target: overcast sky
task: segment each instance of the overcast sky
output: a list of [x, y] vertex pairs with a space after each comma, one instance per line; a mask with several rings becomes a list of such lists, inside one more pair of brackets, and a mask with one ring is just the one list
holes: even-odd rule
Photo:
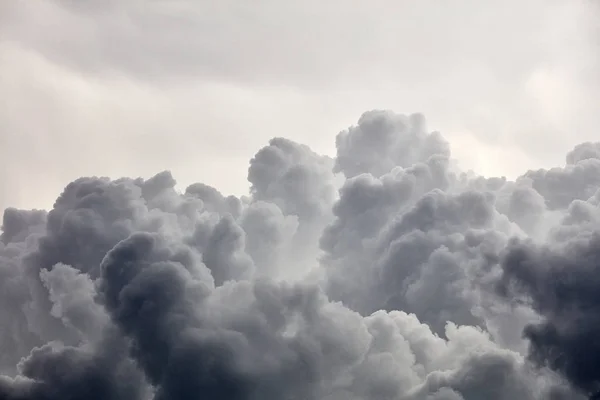
[[600, 87], [598, 13], [592, 1], [568, 0], [327, 0], [258, 0], [254, 1], [156, 0], [0, 0], [0, 207], [48, 207], [65, 184], [81, 175], [148, 176], [169, 168], [182, 184], [200, 181], [214, 185], [226, 193], [245, 194], [248, 159], [273, 136], [283, 136], [307, 144], [320, 153], [334, 154], [334, 135], [356, 122], [362, 112], [379, 107], [404, 113], [423, 112], [431, 130], [439, 130], [450, 140], [454, 156], [465, 169], [471, 168], [482, 174], [515, 176], [528, 168], [562, 164], [567, 150], [578, 142], [598, 139]]

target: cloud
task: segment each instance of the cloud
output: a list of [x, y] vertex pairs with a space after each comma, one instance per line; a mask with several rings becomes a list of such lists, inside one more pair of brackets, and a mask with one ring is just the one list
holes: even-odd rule
[[368, 112], [362, 115], [357, 126], [340, 133], [336, 138], [337, 155], [335, 169], [344, 173], [348, 179], [363, 173], [369, 173], [377, 177], [389, 172], [395, 167], [408, 167], [420, 161], [424, 161], [432, 155], [449, 156], [450, 151], [448, 143], [437, 132], [427, 133], [424, 116], [417, 114], [406, 116], [383, 110]]
[[542, 316], [541, 322], [529, 324], [524, 332], [530, 343], [530, 356], [533, 361], [556, 370], [565, 375], [574, 385], [591, 394], [600, 391], [600, 379], [598, 373], [598, 350], [593, 339], [597, 334], [597, 325], [596, 264], [599, 240], [598, 232], [583, 232], [573, 235], [567, 242], [544, 245], [515, 241], [508, 247], [502, 263], [503, 271], [501, 286], [502, 292], [528, 303]]
[[[4, 208], [0, 243], [0, 400], [102, 399], [176, 400], [201, 398], [246, 399], [385, 400], [580, 399], [599, 391], [596, 310], [600, 145], [594, 142], [598, 121], [597, 8], [583, 1], [509, 0], [493, 4], [379, 1], [261, 1], [251, 6], [233, 1], [31, 1], [0, 2], [0, 92], [7, 107], [0, 107], [0, 208]], [[400, 114], [384, 109], [361, 112], [377, 105], [426, 113]], [[358, 115], [357, 123], [338, 132]]]
[[526, 172], [514, 181], [462, 172], [455, 163], [446, 140], [438, 133], [428, 133], [422, 116], [409, 117], [389, 111], [369, 111], [339, 136], [345, 141], [334, 158], [321, 155], [307, 147], [285, 138], [274, 138], [249, 161], [249, 195], [227, 196], [208, 184], [195, 183], [180, 191], [170, 171], [147, 178], [80, 177], [66, 186], [49, 211], [5, 210], [0, 245], [0, 313], [3, 323], [0, 332], [0, 399], [43, 400], [77, 398], [178, 400], [206, 396], [227, 399], [300, 399], [509, 400], [581, 399], [598, 389], [594, 343], [596, 279], [594, 275], [600, 185], [589, 170], [597, 163], [595, 145], [586, 142], [569, 152], [564, 167]]

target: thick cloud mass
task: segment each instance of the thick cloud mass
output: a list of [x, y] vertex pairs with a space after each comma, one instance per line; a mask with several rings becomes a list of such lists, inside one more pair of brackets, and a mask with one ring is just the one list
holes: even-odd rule
[[550, 366], [566, 376], [576, 385], [589, 392], [600, 392], [600, 347], [597, 338], [600, 334], [600, 313], [598, 309], [600, 302], [598, 290], [599, 281], [600, 233], [580, 231], [565, 242], [541, 245], [515, 240], [507, 249], [502, 265], [504, 272], [500, 287], [506, 294], [523, 295], [542, 316], [542, 321], [528, 325], [524, 333], [531, 343], [531, 357], [535, 362]]
[[460, 172], [451, 156], [449, 143], [438, 133], [428, 133], [423, 116], [376, 110], [361, 115], [358, 124], [338, 134], [336, 157], [320, 156], [307, 147], [284, 138], [274, 138], [251, 159], [247, 177], [252, 189], [246, 197], [227, 196], [200, 182], [179, 192], [169, 171], [147, 179], [83, 177], [67, 185], [50, 211], [5, 209], [0, 244], [0, 400], [124, 399], [157, 400], [217, 399], [412, 400], [582, 400], [600, 390], [600, 280], [597, 273], [600, 256], [600, 144], [582, 143], [567, 154], [564, 167], [526, 172], [514, 181]]
[[359, 120], [358, 124], [339, 134], [336, 139], [337, 155], [335, 167], [337, 171], [341, 171], [349, 178], [364, 173], [370, 173], [377, 177], [388, 172], [395, 167], [408, 167], [417, 162], [423, 161], [433, 155], [439, 154], [445, 156], [449, 156], [450, 152], [448, 143], [437, 132], [426, 133], [425, 118], [419, 114], [415, 114], [408, 116], [396, 114], [390, 111], [374, 110], [363, 114]]

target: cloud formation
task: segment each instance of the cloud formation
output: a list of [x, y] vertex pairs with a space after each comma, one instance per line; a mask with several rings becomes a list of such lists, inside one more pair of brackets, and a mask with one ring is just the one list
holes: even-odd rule
[[307, 146], [277, 137], [257, 152], [248, 169], [249, 196], [227, 196], [207, 184], [196, 183], [179, 192], [170, 172], [162, 172], [149, 179], [84, 177], [69, 183], [49, 211], [7, 209], [4, 213], [0, 243], [0, 371], [0, 398], [8, 400], [100, 399], [180, 400], [202, 398], [236, 399], [395, 400], [550, 400], [583, 399], [600, 389], [600, 353], [594, 343], [598, 332], [597, 259], [600, 242], [600, 183], [593, 172], [600, 164], [599, 144], [583, 143], [568, 153], [564, 167], [526, 172], [514, 181], [460, 172], [451, 156], [449, 143], [437, 132], [427, 132], [424, 116], [376, 110], [363, 113], [356, 125], [338, 134], [336, 157], [321, 156]]

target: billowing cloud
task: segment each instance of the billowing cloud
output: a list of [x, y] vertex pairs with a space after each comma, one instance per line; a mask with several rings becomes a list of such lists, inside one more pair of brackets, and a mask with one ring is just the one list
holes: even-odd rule
[[[513, 240], [505, 251], [502, 263], [503, 273], [499, 287], [502, 293], [530, 305], [541, 315], [541, 320], [530, 323], [523, 333], [530, 343], [530, 358], [535, 362], [559, 371], [578, 387], [591, 394], [600, 392], [600, 373], [599, 368], [600, 353], [597, 343], [599, 316], [599, 301], [597, 293], [598, 281], [598, 254], [600, 247], [600, 238], [597, 228], [598, 208], [596, 204], [589, 209], [591, 214], [583, 215], [576, 229], [569, 229], [556, 240], [542, 244], [524, 240]], [[583, 226], [587, 222], [593, 222], [592, 231]], [[569, 214], [564, 220], [572, 219]]]
[[599, 389], [598, 325], [596, 264], [600, 238], [600, 183], [593, 174], [598, 160], [597, 145], [585, 143], [568, 152], [566, 166], [527, 172], [514, 181], [465, 173], [456, 168], [448, 143], [440, 133], [428, 132], [423, 115], [404, 116], [387, 110], [364, 113], [357, 124], [339, 134], [335, 158], [320, 155], [306, 146], [283, 138], [274, 138], [251, 159], [247, 175], [251, 188], [247, 197], [228, 196], [207, 184], [195, 183], [180, 191], [172, 174], [164, 171], [148, 179], [85, 177], [68, 184], [49, 211], [5, 210], [0, 245], [0, 370], [0, 400], [104, 399], [177, 400], [208, 398], [251, 400], [268, 399], [363, 400], [553, 400], [582, 399]]
[[408, 116], [400, 115], [384, 110], [374, 110], [363, 114], [359, 120], [358, 125], [340, 133], [336, 138], [337, 155], [335, 168], [349, 178], [364, 173], [369, 173], [377, 177], [389, 172], [396, 167], [408, 167], [420, 161], [424, 161], [433, 155], [448, 156], [450, 152], [448, 143], [441, 136], [438, 132], [427, 133], [424, 116], [417, 114]]

